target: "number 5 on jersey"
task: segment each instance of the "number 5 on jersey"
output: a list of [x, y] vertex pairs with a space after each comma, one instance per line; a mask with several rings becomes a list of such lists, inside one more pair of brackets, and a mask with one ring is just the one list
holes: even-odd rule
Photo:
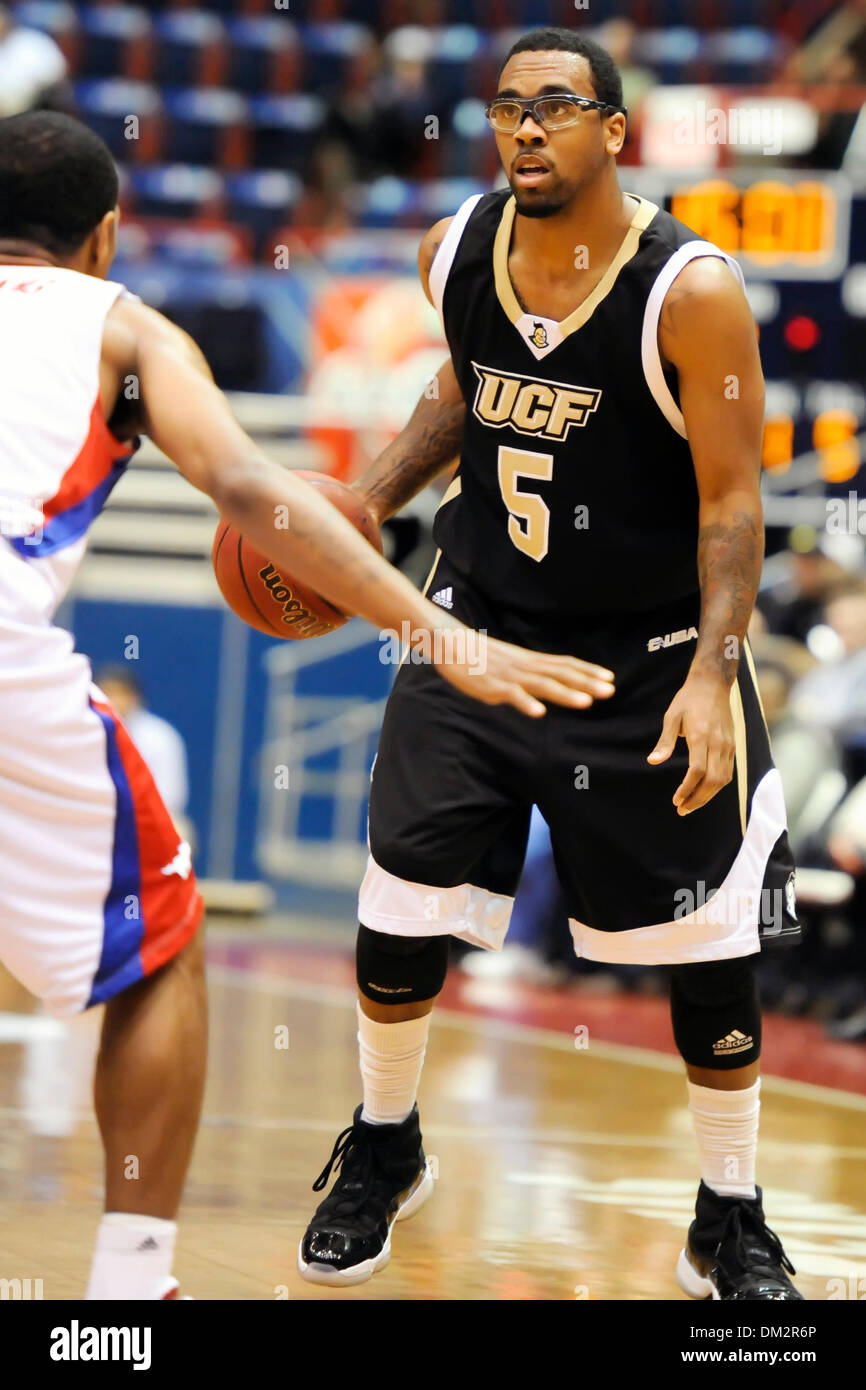
[[550, 510], [538, 493], [518, 491], [517, 482], [523, 478], [550, 481], [553, 475], [554, 455], [519, 449], [503, 445], [498, 449], [498, 478], [502, 497], [509, 512], [508, 533], [513, 544], [522, 552], [537, 562], [542, 560], [548, 554]]

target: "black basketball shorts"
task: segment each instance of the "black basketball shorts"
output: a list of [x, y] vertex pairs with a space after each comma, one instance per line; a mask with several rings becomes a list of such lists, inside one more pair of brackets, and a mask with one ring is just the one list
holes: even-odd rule
[[740, 957], [757, 952], [764, 943], [791, 944], [800, 938], [794, 896], [794, 874], [780, 774], [774, 769], [750, 651], [744, 652], [730, 697], [737, 743], [735, 776], [707, 805], [680, 818], [671, 800], [688, 767], [687, 743], [681, 738], [668, 762], [654, 767], [646, 761], [660, 736], [665, 710], [687, 676], [695, 648], [700, 596], [690, 596], [648, 613], [571, 620], [550, 634], [516, 615], [495, 609], [440, 556], [425, 590], [463, 621], [494, 636], [542, 650], [564, 652], [607, 666], [616, 674], [616, 695], [580, 711], [551, 705], [542, 719], [530, 719], [509, 706], [484, 706], [451, 687], [433, 666], [404, 659], [388, 701], [371, 781], [368, 867], [360, 890], [359, 921], [373, 930], [405, 936], [449, 934], [493, 949], [502, 947], [524, 857], [531, 806], [537, 803], [550, 828], [557, 873], [565, 892], [576, 953], [593, 960], [624, 963], [673, 964]]

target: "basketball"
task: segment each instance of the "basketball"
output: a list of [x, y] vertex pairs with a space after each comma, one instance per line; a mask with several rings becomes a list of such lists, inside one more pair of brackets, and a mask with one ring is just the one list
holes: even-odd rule
[[[271, 561], [232, 525], [221, 518], [214, 537], [211, 560], [221, 593], [232, 610], [250, 626], [272, 637], [300, 640], [321, 636], [340, 628], [352, 615], [339, 610], [308, 586]], [[359, 498], [345, 484], [326, 474], [311, 470], [297, 470], [294, 475], [319, 488], [381, 555], [383, 546], [379, 529]]]

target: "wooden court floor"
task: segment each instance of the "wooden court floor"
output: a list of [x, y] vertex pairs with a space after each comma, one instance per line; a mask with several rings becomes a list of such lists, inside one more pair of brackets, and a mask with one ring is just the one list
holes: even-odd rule
[[[305, 1284], [294, 1268], [298, 1240], [318, 1199], [309, 1189], [360, 1100], [349, 953], [219, 935], [211, 943], [212, 1050], [204, 1119], [183, 1205], [175, 1270], [185, 1292], [204, 1300], [319, 1299], [682, 1300], [672, 1272], [693, 1209], [697, 1175], [681, 1065], [665, 1052], [577, 1036], [585, 1008], [573, 1001], [574, 1027], [542, 1028], [474, 1008], [440, 1007], [433, 1027], [420, 1097], [425, 1146], [438, 1175], [433, 1198], [413, 1219], [395, 1228], [392, 1264], [363, 1287], [338, 1292]], [[38, 1015], [7, 981], [0, 997], [0, 1279], [41, 1279], [44, 1299], [81, 1298], [100, 1201], [100, 1161], [96, 1129], [87, 1101], [96, 1017], [64, 1028]], [[866, 1096], [854, 1092], [771, 1078], [764, 1085], [759, 1171], [769, 1223], [782, 1236], [807, 1299], [866, 1295]]]

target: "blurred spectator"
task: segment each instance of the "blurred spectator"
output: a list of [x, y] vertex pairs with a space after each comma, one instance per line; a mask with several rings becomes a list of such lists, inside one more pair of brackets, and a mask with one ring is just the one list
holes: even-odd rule
[[[848, 0], [832, 13], [790, 59], [784, 74], [786, 78], [809, 84], [820, 84], [825, 87], [843, 88], [866, 81], [866, 0]], [[797, 162], [816, 169], [838, 169], [842, 167], [860, 114], [858, 108], [848, 109], [841, 105], [839, 110], [824, 110], [820, 116], [818, 140], [809, 154]]]
[[182, 737], [170, 723], [149, 711], [144, 704], [141, 686], [136, 676], [127, 667], [104, 667], [94, 679], [112, 704], [128, 730], [152, 774], [165, 804], [180, 832], [187, 840], [189, 826], [185, 816], [188, 797], [188, 781], [186, 748]]
[[67, 81], [67, 64], [62, 52], [53, 39], [42, 32], [16, 23], [8, 6], [0, 4], [0, 117], [6, 117], [35, 108], [74, 110], [71, 89]]
[[389, 34], [384, 45], [385, 69], [372, 86], [376, 113], [376, 158], [389, 170], [401, 176], [410, 176], [432, 142], [424, 136], [428, 117], [440, 118], [439, 104], [428, 80], [428, 65], [431, 49], [429, 32], [425, 28], [403, 27]]
[[790, 705], [790, 696], [802, 666], [801, 653], [810, 668], [817, 664], [797, 644], [770, 637], [757, 639], [753, 642], [759, 691], [771, 739], [774, 762], [781, 775], [788, 816], [789, 838], [795, 855], [799, 854], [822, 828], [844, 791], [845, 785], [834, 740], [828, 729], [805, 721], [793, 712]]
[[788, 66], [788, 75], [809, 83], [824, 82], [837, 71], [839, 60], [854, 52], [859, 60], [864, 51], [863, 45], [866, 40], [866, 0], [845, 0], [818, 28], [792, 56]]
[[619, 68], [623, 90], [623, 101], [628, 111], [628, 124], [626, 144], [618, 162], [626, 164], [639, 163], [641, 108], [645, 97], [656, 84], [656, 77], [652, 70], [635, 62], [633, 56], [634, 41], [637, 31], [635, 25], [627, 18], [615, 18], [601, 25], [594, 36], [609, 53]]
[[831, 731], [846, 744], [866, 740], [866, 580], [851, 579], [840, 587], [826, 605], [825, 614], [827, 624], [839, 638], [840, 656], [817, 667], [798, 682], [792, 694], [791, 708], [794, 715], [805, 722]]
[[828, 836], [828, 849], [835, 863], [846, 872], [856, 875], [862, 874], [866, 868], [866, 779], [862, 779], [853, 789], [845, 799], [831, 820]]
[[817, 535], [812, 528], [796, 527], [789, 536], [788, 572], [782, 582], [758, 595], [758, 609], [770, 632], [806, 643], [810, 633], [824, 621], [825, 604], [836, 588], [863, 569], [863, 544], [860, 537]]

